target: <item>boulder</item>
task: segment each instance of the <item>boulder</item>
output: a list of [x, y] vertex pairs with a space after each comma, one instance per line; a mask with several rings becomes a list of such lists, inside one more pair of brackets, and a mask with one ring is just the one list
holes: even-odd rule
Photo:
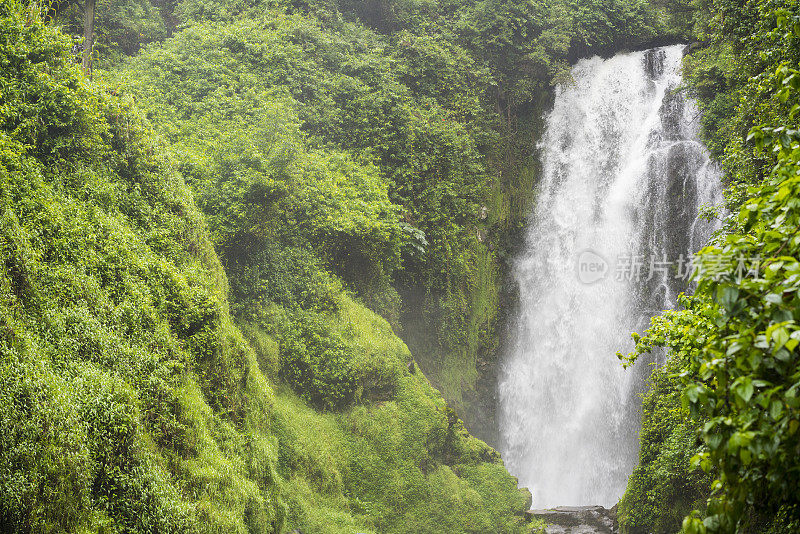
[[547, 523], [545, 534], [618, 534], [615, 507], [610, 510], [600, 506], [583, 506], [581, 507], [560, 507], [544, 510], [531, 510], [530, 515]]

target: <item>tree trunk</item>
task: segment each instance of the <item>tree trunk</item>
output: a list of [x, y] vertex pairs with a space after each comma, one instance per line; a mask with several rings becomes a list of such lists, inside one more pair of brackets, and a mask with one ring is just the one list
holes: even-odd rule
[[83, 60], [82, 64], [85, 75], [90, 76], [91, 78], [93, 47], [93, 41], [94, 37], [93, 32], [95, 5], [95, 0], [86, 0], [84, 26], [83, 53]]

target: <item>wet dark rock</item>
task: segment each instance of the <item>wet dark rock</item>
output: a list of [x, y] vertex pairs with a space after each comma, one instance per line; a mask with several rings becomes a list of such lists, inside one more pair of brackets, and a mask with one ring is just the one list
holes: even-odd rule
[[697, 42], [693, 42], [685, 47], [682, 53], [684, 58], [685, 57], [692, 54], [706, 47], [708, 43]]
[[662, 49], [652, 49], [645, 52], [644, 59], [644, 67], [647, 74], [650, 79], [655, 80], [663, 76], [666, 57], [666, 52]]
[[545, 534], [614, 534], [618, 532], [616, 516], [616, 507], [609, 510], [601, 506], [584, 506], [582, 507], [560, 507], [544, 510], [531, 510], [530, 513], [534, 518], [542, 520], [547, 523]]
[[686, 102], [682, 94], [671, 89], [666, 92], [659, 112], [662, 124], [662, 138], [670, 141], [686, 139], [687, 135], [684, 125], [684, 113]]

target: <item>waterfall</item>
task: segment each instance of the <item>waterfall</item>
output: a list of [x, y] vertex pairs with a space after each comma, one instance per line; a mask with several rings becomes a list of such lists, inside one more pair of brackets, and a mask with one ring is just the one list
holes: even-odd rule
[[558, 88], [540, 148], [543, 171], [522, 254], [515, 260], [514, 275], [520, 291], [520, 310], [501, 366], [498, 385], [501, 446], [507, 467], [532, 491], [535, 506], [615, 504], [623, 492], [638, 455], [639, 397], [649, 362], [640, 361], [633, 371], [624, 371], [615, 353], [632, 349], [631, 332], [646, 329], [651, 316], [675, 305], [677, 293], [686, 290], [690, 254], [701, 247], [714, 230], [714, 225], [697, 216], [701, 207], [721, 202], [719, 174], [697, 137], [698, 109], [675, 90], [680, 82], [681, 45], [642, 52], [621, 54], [606, 60], [598, 58], [582, 60], [572, 68], [573, 84]]

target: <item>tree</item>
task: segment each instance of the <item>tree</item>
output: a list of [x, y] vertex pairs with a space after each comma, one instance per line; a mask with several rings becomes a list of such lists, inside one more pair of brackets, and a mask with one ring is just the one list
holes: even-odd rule
[[84, 72], [87, 76], [91, 76], [92, 61], [94, 32], [95, 0], [86, 0], [84, 18], [83, 59], [82, 64]]

